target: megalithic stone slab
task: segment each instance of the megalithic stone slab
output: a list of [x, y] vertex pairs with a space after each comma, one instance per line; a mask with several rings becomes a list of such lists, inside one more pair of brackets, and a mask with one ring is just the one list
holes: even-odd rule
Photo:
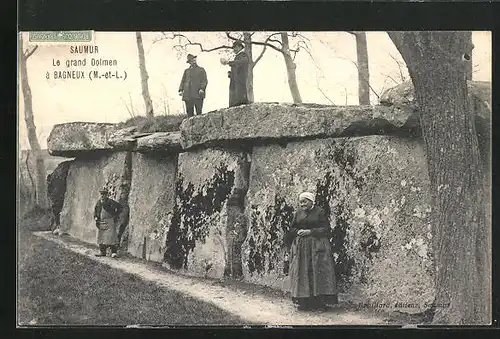
[[151, 153], [156, 152], [172, 154], [177, 154], [182, 150], [180, 141], [181, 137], [180, 132], [157, 132], [150, 135], [142, 137], [137, 139], [136, 146], [135, 150], [142, 153]]
[[412, 108], [394, 110], [390, 107], [380, 106], [334, 106], [306, 104], [255, 103], [253, 104], [223, 109], [187, 119], [183, 121], [180, 127], [182, 139], [181, 144], [184, 149], [204, 145], [221, 145], [244, 141], [254, 144], [259, 142], [273, 140], [278, 141], [304, 139], [304, 138], [354, 136], [390, 133], [401, 129], [410, 130], [418, 126], [418, 119], [412, 119], [414, 112]]
[[66, 157], [75, 157], [85, 153], [111, 150], [112, 146], [108, 145], [108, 137], [114, 130], [116, 124], [102, 123], [78, 122], [71, 122], [73, 123], [58, 124], [54, 126], [47, 140], [48, 150], [51, 155], [56, 155]]

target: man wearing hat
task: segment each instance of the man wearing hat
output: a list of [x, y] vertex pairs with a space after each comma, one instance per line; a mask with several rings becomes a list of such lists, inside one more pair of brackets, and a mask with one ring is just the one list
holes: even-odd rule
[[194, 110], [196, 107], [196, 114], [201, 115], [206, 88], [208, 83], [207, 76], [205, 69], [197, 65], [196, 56], [188, 53], [187, 59], [187, 63], [191, 66], [185, 70], [179, 87], [179, 94], [185, 103], [187, 116], [191, 118], [194, 114]]
[[230, 79], [229, 100], [229, 107], [237, 106], [249, 103], [247, 95], [247, 86], [248, 68], [249, 60], [248, 56], [245, 52], [243, 43], [240, 41], [235, 41], [232, 46], [235, 56], [233, 60], [229, 61], [223, 58], [221, 60], [222, 65], [228, 65], [232, 68], [228, 74]]
[[109, 197], [109, 193], [107, 189], [104, 188], [100, 190], [101, 196], [94, 209], [94, 219], [96, 223], [96, 227], [98, 228], [97, 242], [99, 246], [100, 253], [96, 254], [97, 257], [106, 256], [107, 247], [111, 247], [111, 257], [116, 258], [117, 254], [119, 240], [118, 237], [118, 225], [117, 221], [121, 208], [120, 204]]

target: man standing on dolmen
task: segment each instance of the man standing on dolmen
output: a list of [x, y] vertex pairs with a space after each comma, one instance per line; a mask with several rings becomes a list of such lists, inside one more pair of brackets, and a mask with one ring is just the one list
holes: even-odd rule
[[245, 52], [243, 43], [240, 41], [235, 41], [232, 47], [235, 54], [233, 61], [229, 61], [224, 58], [220, 60], [223, 65], [229, 65], [231, 69], [227, 76], [230, 78], [229, 101], [229, 107], [237, 106], [249, 103], [247, 95], [247, 82], [249, 62], [249, 57]]
[[184, 71], [179, 88], [179, 93], [186, 106], [186, 113], [188, 117], [194, 116], [196, 108], [196, 115], [200, 115], [202, 114], [204, 98], [205, 98], [205, 93], [208, 82], [207, 75], [205, 69], [197, 64], [197, 56], [188, 53], [187, 62], [190, 66]]

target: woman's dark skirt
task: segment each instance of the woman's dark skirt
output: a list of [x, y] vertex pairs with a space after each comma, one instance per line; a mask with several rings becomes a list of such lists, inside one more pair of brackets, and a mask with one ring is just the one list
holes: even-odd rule
[[329, 241], [326, 237], [321, 237], [308, 236], [304, 237], [297, 237], [293, 242], [291, 248], [291, 257], [290, 270], [291, 292], [292, 300], [302, 309], [311, 309], [322, 308], [327, 304], [334, 304], [338, 303], [337, 291], [335, 278], [334, 261]]

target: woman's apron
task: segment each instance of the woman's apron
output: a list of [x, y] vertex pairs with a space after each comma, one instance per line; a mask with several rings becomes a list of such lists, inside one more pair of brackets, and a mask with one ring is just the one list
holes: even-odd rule
[[294, 298], [304, 298], [316, 296], [320, 296], [337, 295], [335, 276], [334, 263], [333, 257], [328, 239], [325, 237], [318, 238], [314, 236], [309, 236], [303, 237], [297, 236], [293, 242], [291, 249], [290, 278], [291, 284], [291, 296]]
[[99, 228], [97, 236], [97, 243], [107, 245], [118, 245], [118, 237], [116, 223], [115, 223], [113, 215], [108, 212], [102, 206], [101, 210]]

